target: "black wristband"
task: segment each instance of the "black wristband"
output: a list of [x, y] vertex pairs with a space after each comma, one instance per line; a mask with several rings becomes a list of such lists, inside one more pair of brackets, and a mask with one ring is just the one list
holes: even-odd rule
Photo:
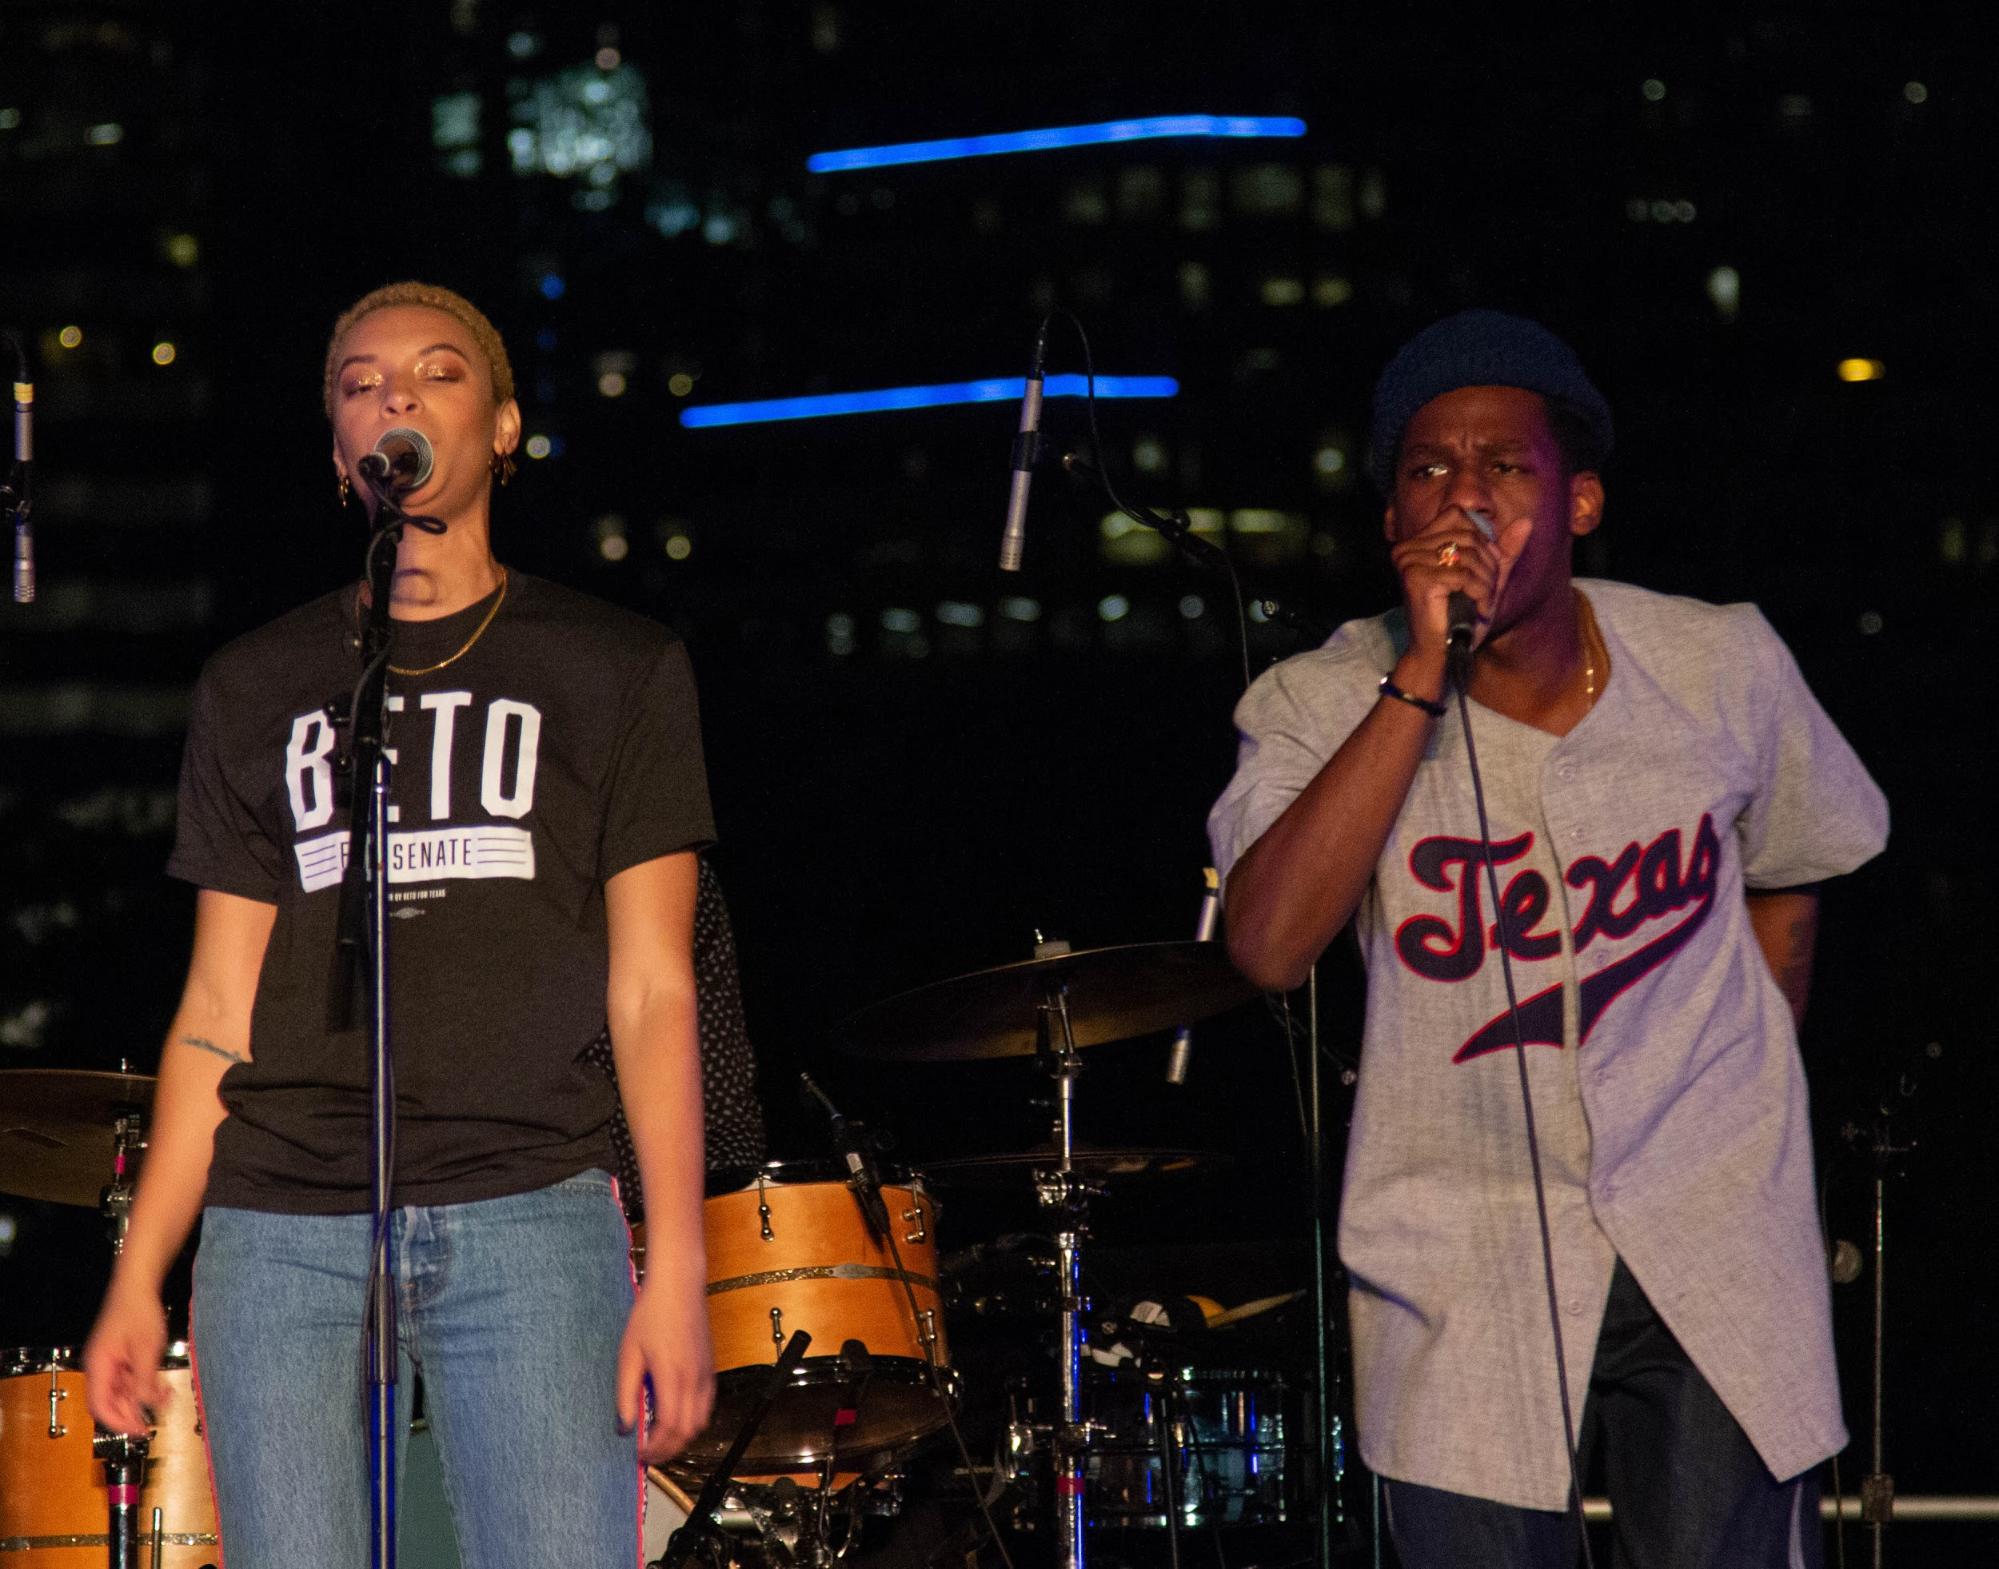
[[1444, 703], [1429, 700], [1407, 691], [1394, 684], [1389, 677], [1383, 676], [1378, 685], [1380, 695], [1391, 697], [1420, 709], [1434, 718], [1441, 718], [1448, 712]]

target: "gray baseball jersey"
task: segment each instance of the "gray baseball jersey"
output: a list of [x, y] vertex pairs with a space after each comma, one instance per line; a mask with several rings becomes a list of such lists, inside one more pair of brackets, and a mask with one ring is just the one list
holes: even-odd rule
[[[1613, 672], [1591, 712], [1562, 738], [1472, 705], [1552, 1222], [1560, 1321], [1572, 1398], [1582, 1400], [1615, 1259], [1621, 1255], [1667, 1324], [1781, 1481], [1844, 1446], [1804, 1080], [1790, 1014], [1751, 931], [1743, 891], [1817, 882], [1859, 866], [1885, 844], [1887, 804], [1760, 614], [1585, 579]], [[1377, 1474], [1536, 1509], [1564, 1508], [1568, 1488], [1548, 1306], [1510, 1021], [1456, 708], [1438, 723], [1355, 919], [1368, 980], [1364, 1045], [1344, 1180], [1338, 1245], [1349, 1274], [1361, 1454]], [[1407, 639], [1401, 612], [1344, 626], [1325, 645], [1265, 672], [1238, 705], [1239, 767], [1208, 820], [1215, 856], [1225, 875], [1364, 718]]]

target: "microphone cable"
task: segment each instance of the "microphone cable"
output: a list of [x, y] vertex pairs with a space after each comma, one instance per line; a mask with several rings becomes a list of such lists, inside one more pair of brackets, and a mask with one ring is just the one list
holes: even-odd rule
[[1184, 511], [1177, 510], [1165, 516], [1127, 504], [1117, 492], [1103, 458], [1104, 448], [1100, 434], [1092, 350], [1086, 331], [1076, 314], [1060, 307], [1049, 317], [1062, 316], [1073, 326], [1081, 346], [1085, 363], [1086, 413], [1095, 463], [1091, 466], [1107, 497], [1123, 516], [1157, 532], [1190, 555], [1227, 573], [1236, 622], [1240, 666], [1245, 688], [1251, 683], [1246, 612], [1241, 585], [1230, 552], [1193, 535], [1191, 521]]
[[1513, 1030], [1513, 1040], [1541, 1243], [1543, 1270], [1554, 1347], [1558, 1390], [1570, 1484], [1568, 1511], [1576, 1526], [1585, 1569], [1595, 1569], [1583, 1508], [1575, 1428], [1567, 1372], [1552, 1247], [1552, 1237], [1516, 987], [1510, 961], [1510, 933], [1507, 914], [1500, 897], [1487, 812], [1468, 705], [1470, 649], [1453, 652], [1452, 673], [1478, 820], [1481, 856], [1498, 931], [1501, 968]]

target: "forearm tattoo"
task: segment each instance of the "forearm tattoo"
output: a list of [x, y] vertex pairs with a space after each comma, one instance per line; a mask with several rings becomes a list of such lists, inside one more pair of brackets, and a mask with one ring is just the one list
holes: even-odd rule
[[250, 1059], [246, 1056], [237, 1052], [220, 1046], [205, 1038], [191, 1035], [185, 1035], [179, 1038], [179, 1043], [194, 1047], [226, 1059], [234, 1063], [247, 1063]]

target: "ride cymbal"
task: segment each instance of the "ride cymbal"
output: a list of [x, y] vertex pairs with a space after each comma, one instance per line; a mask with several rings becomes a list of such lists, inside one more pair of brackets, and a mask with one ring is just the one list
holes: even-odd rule
[[974, 972], [913, 989], [864, 1007], [836, 1026], [835, 1043], [853, 1055], [903, 1061], [952, 1061], [1031, 1055], [1036, 1051], [1044, 1003], [1055, 990], [1064, 994], [1072, 1033], [1078, 1047], [1125, 1040], [1201, 1021], [1256, 995], [1256, 987], [1236, 972], [1220, 942], [1177, 941], [1131, 944], [1076, 951]]

